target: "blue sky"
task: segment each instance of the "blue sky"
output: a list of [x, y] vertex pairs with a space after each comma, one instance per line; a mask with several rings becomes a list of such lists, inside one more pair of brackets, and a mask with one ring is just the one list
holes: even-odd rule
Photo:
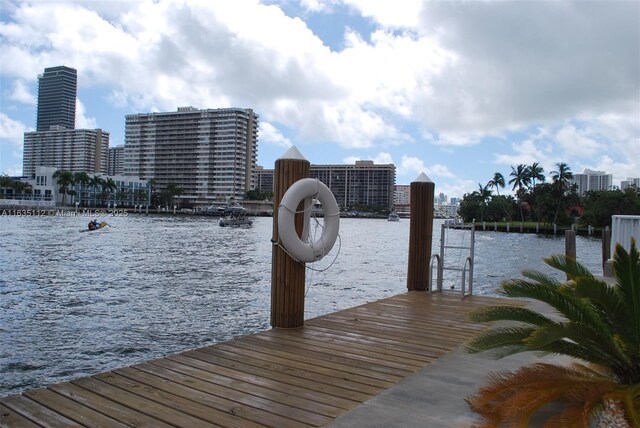
[[576, 174], [587, 168], [614, 174], [614, 186], [627, 177], [640, 177], [640, 1], [548, 1], [292, 0], [19, 1], [3, 0], [0, 9], [0, 174], [21, 175], [23, 133], [35, 128], [37, 75], [49, 66], [66, 65], [79, 70], [76, 128], [101, 128], [111, 133], [111, 146], [124, 144], [125, 114], [175, 110], [178, 106], [252, 108], [261, 116], [258, 163], [268, 169], [293, 144], [314, 164], [341, 164], [364, 158], [397, 165], [397, 184], [408, 184], [424, 171], [436, 184], [436, 191], [455, 197], [474, 190], [500, 172], [508, 181], [512, 165], [540, 162], [548, 175], [558, 162], [566, 162]]

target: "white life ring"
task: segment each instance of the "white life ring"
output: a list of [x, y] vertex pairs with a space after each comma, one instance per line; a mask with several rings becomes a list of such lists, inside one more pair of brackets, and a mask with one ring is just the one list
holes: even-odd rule
[[[287, 190], [280, 203], [278, 211], [278, 229], [279, 237], [286, 251], [295, 259], [300, 262], [312, 262], [322, 259], [332, 248], [335, 243], [339, 229], [339, 210], [334, 195], [326, 185], [317, 179], [307, 178], [297, 181]], [[303, 242], [296, 232], [294, 220], [297, 208], [301, 201], [315, 197], [322, 205], [324, 213], [324, 227], [320, 238], [312, 243]], [[305, 230], [308, 229], [308, 215], [305, 219]]]

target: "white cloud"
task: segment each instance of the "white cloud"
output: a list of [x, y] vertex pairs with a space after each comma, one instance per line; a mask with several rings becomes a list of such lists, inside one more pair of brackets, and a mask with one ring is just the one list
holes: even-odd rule
[[376, 164], [393, 164], [394, 162], [391, 154], [384, 152], [379, 152], [376, 156], [372, 157], [366, 156], [367, 157], [349, 156], [342, 159], [344, 164], [349, 164], [353, 165], [356, 161], [367, 160], [372, 160]]
[[423, 0], [401, 0], [402, 4], [400, 8], [398, 2], [386, 0], [341, 0], [346, 4], [355, 9], [365, 17], [369, 17], [384, 27], [416, 27], [422, 7]]
[[565, 125], [556, 132], [555, 139], [556, 141], [564, 151], [566, 153], [575, 157], [584, 157], [591, 158], [599, 151], [601, 144], [591, 136], [589, 130], [582, 129], [578, 129], [571, 123]]
[[24, 80], [17, 79], [13, 82], [10, 94], [9, 93], [8, 98], [12, 100], [17, 101], [23, 104], [34, 106], [36, 105], [36, 98], [29, 90], [28, 86]]
[[6, 140], [17, 148], [21, 150], [22, 148], [24, 133], [30, 130], [26, 125], [21, 122], [12, 119], [4, 113], [0, 111], [0, 140]]
[[87, 117], [85, 114], [85, 109], [83, 103], [76, 97], [76, 121], [75, 125], [77, 129], [94, 129], [98, 128], [96, 119], [92, 117]]
[[260, 122], [260, 141], [264, 141], [265, 143], [275, 145], [275, 146], [287, 148], [292, 146], [290, 139], [286, 137], [276, 128], [268, 122]]

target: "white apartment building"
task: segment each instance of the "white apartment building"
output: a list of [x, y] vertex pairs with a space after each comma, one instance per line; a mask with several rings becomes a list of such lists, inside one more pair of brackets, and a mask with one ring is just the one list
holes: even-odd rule
[[154, 189], [161, 192], [171, 183], [183, 191], [175, 200], [183, 206], [197, 207], [223, 203], [231, 199], [242, 200], [248, 190], [254, 189], [254, 175], [256, 167], [258, 130], [258, 115], [250, 109], [231, 108], [217, 109], [197, 109], [193, 107], [181, 107], [175, 112], [147, 113], [126, 116], [125, 134], [124, 175], [154, 181]]
[[24, 132], [23, 161], [23, 176], [34, 177], [36, 173], [36, 167], [42, 166], [74, 172], [101, 173], [106, 175], [109, 146], [109, 133], [99, 129], [77, 129], [69, 130], [60, 126], [52, 126], [49, 131]]
[[634, 186], [637, 188], [635, 189], [640, 189], [640, 178], [633, 178], [629, 177], [631, 178], [627, 178], [627, 180], [622, 180], [621, 182], [620, 189], [624, 191], [627, 187]]
[[596, 190], [612, 190], [612, 174], [608, 174], [603, 171], [594, 171], [586, 168], [582, 174], [574, 174], [571, 183], [577, 185], [577, 193], [583, 196], [586, 192]]
[[120, 146], [111, 147], [109, 148], [108, 157], [108, 173], [110, 176], [121, 175], [123, 174], [124, 166], [124, 145], [118, 145]]

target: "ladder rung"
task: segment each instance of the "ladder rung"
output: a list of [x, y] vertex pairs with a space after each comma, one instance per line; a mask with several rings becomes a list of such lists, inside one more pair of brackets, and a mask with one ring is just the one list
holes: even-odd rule
[[445, 267], [441, 268], [444, 270], [461, 271], [465, 270], [462, 268]]
[[467, 246], [444, 246], [444, 248], [459, 249], [471, 249], [471, 247]]

